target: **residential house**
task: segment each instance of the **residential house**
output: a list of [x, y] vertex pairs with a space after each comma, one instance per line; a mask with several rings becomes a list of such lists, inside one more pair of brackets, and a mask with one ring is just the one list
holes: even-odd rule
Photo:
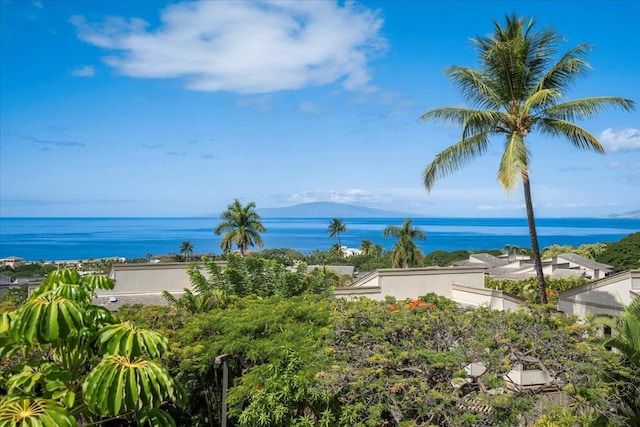
[[10, 256], [5, 258], [0, 259], [0, 262], [4, 268], [5, 267], [16, 268], [22, 264], [24, 260], [22, 258], [14, 256]]
[[[597, 279], [605, 277], [613, 272], [613, 266], [603, 264], [575, 254], [562, 254], [551, 258], [543, 259], [542, 264], [543, 272], [546, 277], [559, 278], [584, 277], [588, 279]], [[485, 253], [469, 255], [469, 259], [454, 263], [454, 266], [484, 266], [487, 275], [499, 279], [506, 279], [519, 280], [536, 277], [535, 267], [532, 258], [519, 256], [511, 260]]]
[[575, 315], [584, 320], [588, 314], [607, 314], [616, 315], [622, 313], [631, 302], [640, 295], [640, 270], [631, 270], [612, 275], [560, 293], [558, 297], [558, 309], [566, 314]]
[[387, 297], [393, 297], [398, 300], [412, 299], [431, 293], [449, 298], [462, 305], [471, 306], [485, 306], [496, 309], [516, 309], [524, 300], [502, 291], [484, 288], [485, 267], [452, 267], [442, 268], [436, 267], [400, 269], [378, 269], [358, 279], [348, 286], [336, 288], [334, 292], [334, 296], [350, 299], [361, 297], [365, 297], [376, 300], [383, 300]]
[[[110, 310], [114, 311], [124, 304], [166, 304], [167, 302], [162, 295], [165, 290], [173, 295], [178, 297], [184, 294], [184, 288], [192, 289], [192, 284], [187, 273], [187, 263], [147, 263], [143, 264], [114, 264], [108, 275], [115, 283], [113, 290], [106, 290], [100, 289], [96, 290], [97, 297], [94, 301], [95, 304], [104, 306]], [[227, 262], [219, 262], [219, 266], [224, 266]]]

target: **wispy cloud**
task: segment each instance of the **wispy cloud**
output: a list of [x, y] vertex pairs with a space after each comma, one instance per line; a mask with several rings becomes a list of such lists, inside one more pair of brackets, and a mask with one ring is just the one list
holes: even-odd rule
[[560, 172], [573, 172], [586, 171], [590, 171], [594, 169], [592, 167], [584, 166], [567, 166], [569, 167], [564, 167], [557, 170]]
[[287, 202], [296, 203], [324, 202], [349, 203], [376, 203], [388, 201], [389, 196], [384, 194], [378, 194], [368, 191], [360, 189], [346, 189], [343, 190], [304, 191], [289, 195], [286, 199]]
[[6, 138], [21, 141], [27, 141], [37, 145], [49, 146], [72, 147], [86, 147], [86, 143], [73, 140], [55, 140], [39, 138], [29, 134], [25, 134], [18, 132], [14, 131], [10, 131], [4, 134]]
[[57, 125], [47, 125], [45, 128], [46, 130], [51, 131], [58, 131], [60, 132], [70, 130], [66, 127]]
[[95, 75], [96, 73], [95, 67], [91, 65], [85, 65], [74, 69], [71, 71], [71, 75], [78, 77], [91, 77]]
[[34, 7], [41, 9], [44, 8], [44, 5], [42, 1], [33, 1], [32, 3]]
[[269, 102], [269, 96], [262, 96], [256, 97], [244, 98], [237, 100], [235, 104], [242, 107], [250, 107], [260, 112], [267, 112], [272, 110], [272, 106]]
[[622, 167], [623, 167], [622, 163], [614, 160], [608, 164], [609, 168], [614, 169], [618, 169]]
[[148, 144], [144, 144], [143, 143], [142, 148], [147, 149], [158, 149], [163, 147], [163, 145], [161, 144], [154, 144], [150, 145]]
[[65, 140], [56, 140], [36, 139], [34, 138], [31, 142], [35, 144], [44, 145], [51, 145], [65, 147], [86, 147], [86, 144], [82, 142]]
[[375, 11], [351, 2], [308, 1], [296, 2], [246, 1], [234, 2], [202, 1], [176, 3], [165, 8], [161, 16], [162, 26], [151, 29], [146, 21], [135, 18], [110, 17], [101, 22], [89, 23], [83, 16], [73, 16], [70, 21], [76, 28], [78, 36], [83, 41], [115, 52], [104, 61], [126, 76], [145, 78], [182, 78], [188, 89], [199, 91], [230, 91], [247, 94], [265, 93], [323, 85], [340, 81], [347, 90], [367, 90], [371, 78], [368, 62], [372, 56], [387, 49], [386, 40], [379, 34], [383, 21]]
[[298, 111], [304, 113], [318, 115], [323, 114], [331, 110], [326, 107], [316, 103], [309, 101], [301, 101], [297, 107]]
[[640, 150], [640, 129], [630, 128], [616, 130], [609, 128], [603, 131], [600, 135], [600, 140], [608, 151], [616, 152], [619, 151], [633, 151]]
[[492, 205], [482, 204], [484, 205], [479, 205], [478, 204], [477, 209], [481, 211], [494, 211], [517, 210], [521, 210], [525, 208], [525, 205], [523, 204], [504, 205], [500, 204], [496, 205]]
[[181, 152], [171, 151], [166, 153], [169, 156], [186, 156], [186, 152]]

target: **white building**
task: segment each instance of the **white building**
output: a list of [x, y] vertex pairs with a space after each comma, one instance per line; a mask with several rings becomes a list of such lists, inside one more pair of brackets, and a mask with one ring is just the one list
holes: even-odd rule
[[633, 270], [615, 274], [604, 278], [560, 293], [558, 301], [558, 309], [567, 314], [576, 315], [583, 319], [589, 314], [609, 314], [616, 315], [622, 313], [625, 309], [634, 299], [640, 295], [640, 270]]

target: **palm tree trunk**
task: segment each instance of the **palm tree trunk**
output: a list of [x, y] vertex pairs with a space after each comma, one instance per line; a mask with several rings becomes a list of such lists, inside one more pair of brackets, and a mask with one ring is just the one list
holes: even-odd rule
[[531, 196], [530, 183], [527, 176], [523, 176], [523, 184], [527, 217], [528, 225], [532, 248], [532, 252], [540, 296], [540, 300], [541, 304], [547, 304], [548, 302], [546, 292], [546, 285], [542, 266], [535, 221]]

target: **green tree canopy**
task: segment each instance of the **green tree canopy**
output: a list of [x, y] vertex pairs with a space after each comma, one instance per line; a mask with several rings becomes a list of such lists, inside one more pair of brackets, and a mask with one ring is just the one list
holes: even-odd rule
[[497, 173], [498, 180], [507, 192], [522, 182], [534, 261], [538, 282], [540, 302], [547, 303], [546, 292], [531, 196], [529, 167], [531, 150], [526, 141], [526, 136], [533, 132], [566, 140], [576, 148], [603, 153], [604, 149], [596, 137], [575, 124], [573, 120], [590, 118], [609, 106], [631, 111], [635, 105], [631, 100], [615, 97], [594, 97], [565, 101], [567, 91], [591, 69], [585, 58], [590, 49], [589, 45], [581, 44], [565, 52], [556, 59], [558, 47], [563, 38], [553, 30], [534, 30], [535, 21], [514, 16], [506, 17], [505, 26], [494, 20], [494, 34], [479, 37], [473, 40], [480, 63], [480, 68], [450, 66], [445, 72], [459, 89], [470, 106], [437, 108], [422, 115], [422, 120], [437, 120], [463, 127], [460, 141], [436, 155], [432, 162], [425, 167], [423, 174], [425, 187], [430, 191], [438, 179], [458, 170], [475, 158], [489, 151], [491, 136], [504, 137], [504, 149]]
[[596, 261], [614, 266], [616, 271], [622, 271], [640, 268], [640, 232], [636, 232], [624, 237], [619, 242], [608, 243], [606, 249], [596, 256]]

